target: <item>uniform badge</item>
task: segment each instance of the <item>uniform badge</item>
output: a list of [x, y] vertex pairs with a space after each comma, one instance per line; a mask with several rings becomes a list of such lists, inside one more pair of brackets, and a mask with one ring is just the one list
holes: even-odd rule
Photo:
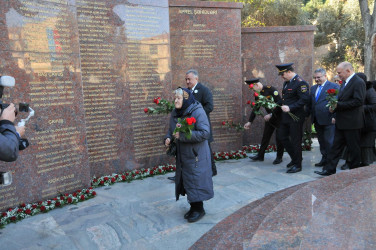
[[276, 97], [278, 95], [278, 91], [274, 91], [273, 93]]
[[303, 93], [307, 91], [307, 87], [305, 86], [301, 86], [301, 92], [303, 92]]

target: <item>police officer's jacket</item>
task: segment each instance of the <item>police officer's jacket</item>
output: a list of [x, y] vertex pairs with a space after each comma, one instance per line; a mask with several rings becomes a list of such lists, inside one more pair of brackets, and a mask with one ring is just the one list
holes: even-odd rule
[[[289, 81], [286, 81], [283, 86], [282, 95], [282, 99], [280, 105], [286, 105], [290, 107], [290, 112], [299, 117], [299, 122], [304, 121], [305, 117], [305, 111], [304, 107], [309, 101], [309, 86], [307, 82], [303, 80], [300, 76], [296, 75]], [[295, 122], [288, 113], [282, 111], [282, 122], [284, 123]]]

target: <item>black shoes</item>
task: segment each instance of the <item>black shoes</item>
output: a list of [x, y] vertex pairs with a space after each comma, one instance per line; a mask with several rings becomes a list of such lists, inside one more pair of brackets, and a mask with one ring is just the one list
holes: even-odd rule
[[294, 165], [285, 172], [287, 173], [296, 173], [301, 171], [302, 169], [300, 166]]
[[340, 167], [342, 169], [340, 170], [345, 170], [349, 169], [349, 167], [347, 163], [346, 163]]
[[184, 214], [184, 219], [188, 219], [188, 218], [191, 214], [193, 211], [191, 208], [187, 213]]
[[335, 172], [330, 172], [326, 170], [321, 170], [323, 171], [315, 171], [313, 172], [322, 176], [329, 176], [335, 174]]
[[254, 161], [264, 161], [264, 158], [257, 155], [254, 156], [248, 157]]
[[[201, 219], [205, 214], [205, 210], [203, 209], [200, 211], [192, 211], [191, 213], [187, 212], [189, 213], [186, 218], [188, 222], [192, 223], [197, 221]], [[185, 215], [184, 216], [185, 218]]]
[[172, 181], [175, 181], [175, 176], [171, 177], [168, 177], [166, 178]]
[[285, 166], [288, 168], [289, 168], [293, 166], [294, 164], [292, 161]]
[[321, 167], [325, 166], [325, 162], [324, 161], [320, 161], [320, 162], [315, 164], [316, 167]]
[[282, 163], [283, 159], [282, 161], [282, 158], [276, 158], [273, 162], [274, 166], [275, 165]]

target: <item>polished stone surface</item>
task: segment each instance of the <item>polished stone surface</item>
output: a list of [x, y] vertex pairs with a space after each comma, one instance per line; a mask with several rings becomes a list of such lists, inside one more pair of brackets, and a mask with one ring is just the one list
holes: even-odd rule
[[[119, 183], [109, 187], [96, 188], [98, 194], [96, 198], [74, 205], [55, 210], [26, 219], [15, 224], [11, 224], [0, 230], [0, 246], [7, 246], [7, 249], [91, 249], [189, 249], [200, 237], [213, 228], [222, 227], [231, 232], [230, 228], [254, 228], [268, 218], [269, 214], [283, 203], [285, 194], [297, 193], [296, 189], [305, 188], [309, 181], [320, 179], [313, 171], [318, 169], [313, 166], [318, 160], [318, 150], [316, 146], [312, 152], [304, 152], [303, 171], [296, 174], [287, 174], [285, 165], [290, 161], [289, 157], [285, 156], [281, 165], [271, 165], [276, 153], [266, 153], [264, 162], [251, 162], [249, 158], [238, 160], [232, 160], [217, 163], [218, 175], [213, 178], [215, 197], [204, 203], [206, 214], [201, 220], [195, 223], [189, 223], [182, 217], [189, 207], [185, 197], [176, 202], [174, 196], [174, 184], [166, 178], [172, 174], [126, 183]], [[232, 239], [229, 235], [219, 233], [217, 238], [211, 238], [215, 243], [207, 241], [207, 249], [212, 249], [216, 242], [230, 244]], [[241, 239], [247, 239], [246, 231], [237, 231], [236, 242], [238, 247]], [[234, 213], [240, 218], [246, 215], [247, 220], [225, 218]], [[224, 219], [229, 223], [217, 224]], [[300, 184], [301, 186], [283, 189]], [[260, 232], [253, 230], [252, 234]], [[249, 208], [252, 212], [247, 214]]]
[[242, 93], [241, 84], [242, 80], [241, 63], [241, 3], [209, 2], [193, 1], [169, 0], [170, 14], [171, 59], [172, 79], [173, 86], [186, 86], [185, 79], [185, 72], [192, 68], [197, 69], [199, 73], [199, 81], [208, 87], [213, 93], [214, 110], [210, 115], [213, 131], [214, 141], [212, 147], [214, 151], [226, 151], [239, 149], [242, 145], [241, 140], [236, 140], [242, 135], [234, 130], [227, 130], [222, 128], [222, 121], [232, 121], [235, 123], [240, 123], [242, 118], [241, 113], [233, 110], [242, 110], [242, 102], [241, 97]]

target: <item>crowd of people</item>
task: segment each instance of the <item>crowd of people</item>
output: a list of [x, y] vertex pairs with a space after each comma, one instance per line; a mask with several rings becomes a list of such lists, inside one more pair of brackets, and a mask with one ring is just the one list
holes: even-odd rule
[[[371, 164], [376, 160], [375, 144], [376, 132], [376, 81], [368, 81], [365, 73], [355, 73], [352, 65], [348, 62], [341, 62], [336, 69], [337, 74], [331, 83], [328, 79], [326, 70], [322, 68], [316, 69], [313, 74], [313, 78], [316, 84], [310, 87], [308, 83], [295, 73], [292, 63], [275, 65], [284, 83], [280, 94], [276, 87], [263, 84], [258, 77], [244, 81], [258, 94], [273, 100], [277, 104], [271, 108], [266, 107], [263, 118], [265, 122], [259, 153], [250, 157], [252, 161], [264, 161], [264, 155], [274, 131], [276, 135], [277, 154], [273, 164], [281, 164], [285, 149], [292, 160], [287, 165], [287, 173], [296, 173], [302, 171], [302, 146], [303, 127], [305, 121], [311, 122], [315, 129], [320, 147], [321, 160], [314, 165], [323, 169], [314, 172], [322, 176], [328, 176], [336, 173], [336, 169], [340, 158], [346, 159], [346, 164], [340, 169], [352, 169]], [[211, 90], [198, 82], [198, 72], [194, 70], [188, 70], [185, 77], [187, 88], [178, 88], [175, 92], [175, 108], [171, 114], [169, 128], [164, 140], [165, 146], [170, 147], [174, 144], [176, 148], [176, 162], [177, 168], [175, 176], [171, 178], [175, 183], [176, 200], [182, 195], [186, 195], [191, 208], [183, 216], [189, 222], [195, 222], [202, 218], [205, 214], [203, 202], [210, 199], [214, 196], [212, 176], [216, 176], [217, 172], [210, 144], [213, 140], [212, 131], [209, 115], [213, 108], [213, 100]], [[190, 119], [195, 117], [193, 129], [188, 133], [179, 131], [182, 119]], [[244, 128], [249, 130], [259, 111], [254, 108]], [[337, 93], [334, 106], [328, 104], [327, 92]]]

